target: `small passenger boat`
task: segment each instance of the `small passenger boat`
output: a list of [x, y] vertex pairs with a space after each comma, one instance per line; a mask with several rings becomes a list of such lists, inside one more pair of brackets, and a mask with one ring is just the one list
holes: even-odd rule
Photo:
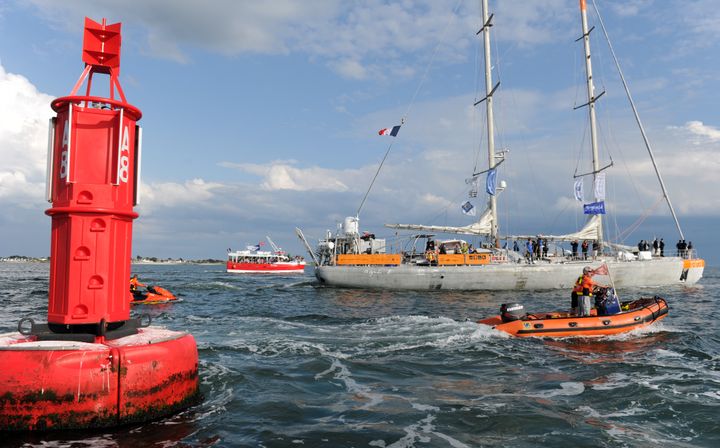
[[298, 256], [291, 258], [267, 236], [266, 237], [273, 251], [264, 251], [260, 248], [265, 245], [263, 241], [254, 246], [247, 246], [246, 250], [236, 251], [229, 251], [225, 270], [229, 273], [255, 273], [282, 274], [303, 273], [306, 263], [303, 258]]
[[627, 332], [647, 326], [666, 317], [669, 309], [666, 300], [660, 297], [644, 298], [620, 303], [611, 288], [608, 294], [609, 299], [603, 300], [596, 309], [593, 309], [590, 316], [579, 316], [566, 312], [525, 313], [523, 305], [519, 304], [501, 304], [501, 315], [483, 319], [478, 322], [518, 337], [584, 337], [607, 336]]

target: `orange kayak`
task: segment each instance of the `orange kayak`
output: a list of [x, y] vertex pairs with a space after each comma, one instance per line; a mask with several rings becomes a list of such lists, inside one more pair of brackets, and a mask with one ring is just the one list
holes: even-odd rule
[[666, 300], [657, 296], [650, 298], [642, 298], [633, 301], [623, 302], [619, 312], [611, 315], [598, 315], [594, 309], [591, 316], [578, 317], [567, 312], [557, 312], [522, 314], [524, 310], [522, 305], [516, 304], [509, 305], [504, 303], [501, 308], [502, 314], [481, 320], [479, 322], [518, 337], [588, 337], [613, 335], [626, 332], [647, 326], [666, 317], [669, 309]]
[[171, 292], [159, 286], [150, 285], [146, 287], [145, 291], [137, 290], [131, 293], [132, 300], [131, 301], [132, 304], [157, 304], [166, 303], [178, 300], [178, 298]]

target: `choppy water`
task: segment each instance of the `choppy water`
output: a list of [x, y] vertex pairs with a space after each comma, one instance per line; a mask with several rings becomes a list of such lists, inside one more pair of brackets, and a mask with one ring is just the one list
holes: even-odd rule
[[[620, 291], [623, 297], [658, 294], [669, 298], [670, 316], [656, 326], [629, 335], [595, 340], [514, 339], [475, 323], [476, 319], [496, 313], [501, 302], [522, 301], [530, 311], [567, 306], [569, 293], [494, 294], [470, 292], [390, 292], [318, 288], [310, 275], [286, 277], [226, 275], [222, 266], [140, 266], [132, 268], [146, 283], [159, 284], [178, 294], [184, 301], [169, 305], [135, 307], [133, 313], [151, 313], [154, 324], [191, 331], [198, 343], [204, 403], [166, 420], [105, 431], [3, 436], [4, 443], [38, 447], [195, 446], [423, 447], [534, 446], [573, 447], [720, 446], [720, 377], [719, 270], [710, 268], [700, 285], [690, 288], [675, 287], [652, 291]], [[13, 331], [19, 318], [29, 315], [44, 320], [47, 302], [47, 264], [0, 264], [0, 332]]]

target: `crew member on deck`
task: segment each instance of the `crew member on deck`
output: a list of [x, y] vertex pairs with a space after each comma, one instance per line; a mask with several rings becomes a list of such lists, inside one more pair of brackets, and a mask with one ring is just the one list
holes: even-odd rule
[[577, 280], [571, 294], [571, 303], [572, 313], [581, 317], [590, 315], [591, 305], [591, 299], [594, 287], [599, 286], [592, 280], [593, 270], [589, 266], [583, 267], [583, 273]]

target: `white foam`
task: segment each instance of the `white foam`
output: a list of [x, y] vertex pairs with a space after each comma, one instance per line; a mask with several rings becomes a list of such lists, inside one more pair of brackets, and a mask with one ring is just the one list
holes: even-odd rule
[[435, 418], [433, 415], [428, 415], [417, 423], [403, 428], [406, 433], [407, 434], [400, 439], [387, 446], [387, 448], [411, 448], [415, 446], [415, 442], [425, 443], [429, 443], [431, 439], [426, 434], [432, 433], [435, 428], [432, 424]]
[[448, 442], [449, 445], [453, 448], [470, 448], [469, 446], [445, 434], [434, 431], [433, 430], [432, 434]]
[[600, 413], [591, 407], [589, 406], [581, 406], [577, 408], [577, 411], [583, 413], [586, 417], [595, 418], [599, 418], [601, 417]]
[[326, 370], [315, 375], [315, 380], [318, 380], [329, 374], [334, 373], [333, 378], [339, 380], [343, 383], [346, 390], [353, 395], [362, 397], [367, 399], [369, 401], [360, 408], [363, 409], [368, 409], [384, 401], [382, 394], [374, 393], [369, 387], [359, 384], [353, 379], [350, 371], [340, 360], [334, 359], [330, 367]]
[[610, 390], [627, 386], [630, 378], [627, 374], [621, 373], [613, 373], [604, 378], [604, 381], [592, 383], [591, 388], [595, 390]]
[[531, 394], [529, 395], [535, 397], [548, 398], [558, 396], [570, 396], [579, 395], [583, 393], [585, 389], [584, 383], [578, 382], [564, 382], [560, 384], [560, 389], [549, 390], [547, 391], [543, 391], [537, 394]]
[[272, 339], [266, 341], [254, 342], [243, 340], [234, 340], [228, 341], [228, 345], [235, 349], [244, 350], [257, 355], [272, 357], [290, 355], [315, 355], [326, 356], [339, 359], [347, 359], [350, 355], [329, 348], [324, 344], [317, 342], [303, 341], [283, 339]]
[[670, 350], [662, 349], [656, 349], [654, 352], [658, 355], [656, 356], [663, 358], [663, 357], [678, 358], [683, 358], [684, 356], [683, 354], [675, 352]]
[[435, 406], [429, 405], [420, 404], [420, 403], [411, 402], [411, 406], [415, 409], [419, 410], [420, 411], [430, 411], [439, 412], [440, 408]]

